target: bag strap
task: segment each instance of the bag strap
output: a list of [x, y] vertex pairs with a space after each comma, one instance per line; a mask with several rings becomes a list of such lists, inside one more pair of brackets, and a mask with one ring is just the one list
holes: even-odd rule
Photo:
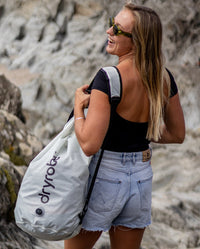
[[91, 183], [86, 197], [84, 206], [82, 211], [79, 215], [80, 220], [79, 224], [82, 224], [82, 221], [87, 211], [89, 202], [92, 192], [95, 182], [96, 178], [98, 172], [102, 157], [103, 157], [104, 149], [102, 149], [99, 156], [97, 164], [95, 170], [94, 175], [93, 175]]
[[[102, 69], [106, 74], [109, 80], [110, 94], [111, 103], [112, 107], [116, 107], [119, 102], [120, 102], [122, 93], [121, 78], [120, 74], [117, 68], [113, 66], [109, 67], [103, 67]], [[68, 121], [72, 118], [74, 114], [74, 110], [72, 110], [69, 116], [67, 121]], [[91, 90], [94, 79], [93, 79], [88, 88], [88, 90]]]
[[[103, 69], [107, 75], [109, 80], [111, 103], [111, 107], [116, 103], [118, 104], [121, 98], [121, 79], [118, 71], [117, 68], [113, 67], [105, 67], [101, 69]], [[104, 151], [104, 148], [102, 148], [99, 156], [98, 160], [93, 177], [92, 178], [91, 182], [86, 198], [84, 206], [82, 211], [79, 215], [80, 220], [79, 224], [82, 224], [82, 221], [87, 211], [89, 202], [92, 192], [95, 182], [103, 155]]]
[[111, 101], [119, 100], [120, 102], [122, 92], [121, 81], [121, 77], [117, 68], [112, 66], [113, 67], [106, 67], [102, 68], [104, 72], [105, 72], [109, 80], [110, 93]]

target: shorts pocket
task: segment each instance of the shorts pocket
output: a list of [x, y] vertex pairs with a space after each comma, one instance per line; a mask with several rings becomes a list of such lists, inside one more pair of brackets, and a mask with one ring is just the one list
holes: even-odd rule
[[148, 210], [151, 208], [152, 191], [152, 176], [150, 177], [149, 178], [140, 180], [137, 182], [140, 195], [140, 200], [141, 210], [147, 211]]
[[120, 187], [121, 181], [117, 179], [113, 179], [106, 176], [100, 175], [102, 176], [98, 176], [95, 182], [91, 197], [89, 204], [90, 208], [98, 212], [107, 212], [111, 211], [116, 203]]

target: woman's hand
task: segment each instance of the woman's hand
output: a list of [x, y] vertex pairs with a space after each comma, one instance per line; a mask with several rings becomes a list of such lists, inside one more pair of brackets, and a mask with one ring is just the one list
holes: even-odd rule
[[83, 109], [88, 107], [90, 98], [90, 94], [86, 92], [87, 88], [89, 87], [89, 85], [85, 85], [81, 87], [76, 90], [75, 97], [75, 108], [79, 108], [83, 110]]

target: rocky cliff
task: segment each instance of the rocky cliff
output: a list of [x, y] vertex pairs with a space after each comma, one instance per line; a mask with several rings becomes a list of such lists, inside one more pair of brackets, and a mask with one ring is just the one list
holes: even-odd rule
[[[12, 212], [21, 180], [28, 163], [41, 149], [63, 126], [73, 105], [74, 90], [81, 85], [90, 82], [100, 67], [115, 64], [116, 58], [105, 53], [105, 49], [107, 22], [108, 16], [116, 14], [125, 1], [115, 0], [54, 0], [18, 0], [12, 1], [0, 0], [0, 71], [2, 75], [0, 79], [0, 141], [0, 248], [36, 248], [37, 243], [41, 244], [41, 248], [48, 247], [21, 232], [14, 224]], [[142, 4], [154, 8], [160, 15], [163, 25], [163, 48], [166, 60], [166, 65], [173, 73], [178, 85], [186, 121], [187, 135], [183, 145], [153, 145], [154, 151], [152, 163], [154, 171], [152, 214], [153, 224], [146, 232], [142, 246], [143, 249], [170, 249], [200, 248], [200, 169], [199, 165], [200, 135], [200, 104], [199, 100], [200, 92], [199, 80], [200, 76], [199, 60], [200, 56], [200, 0], [186, 0], [180, 3], [172, 0], [136, 0], [135, 3]], [[98, 244], [99, 249], [103, 243], [109, 248], [106, 234]]]

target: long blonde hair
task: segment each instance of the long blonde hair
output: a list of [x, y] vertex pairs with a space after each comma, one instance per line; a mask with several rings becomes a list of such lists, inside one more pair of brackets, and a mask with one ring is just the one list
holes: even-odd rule
[[[169, 87], [167, 87], [167, 95], [166, 92], [166, 88], [169, 84], [169, 80], [167, 77], [166, 71], [163, 66], [162, 43], [162, 25], [159, 17], [156, 12], [149, 8], [142, 6], [135, 5], [131, 3], [127, 3], [124, 7], [131, 10], [134, 17], [134, 26], [132, 32], [133, 41], [135, 48], [135, 60], [136, 66], [141, 76], [142, 81], [144, 85], [147, 90], [148, 95], [150, 104], [150, 112], [148, 125], [147, 138], [148, 140], [154, 139], [156, 142], [160, 136], [160, 125], [163, 120], [163, 112], [164, 104], [166, 100], [169, 96]], [[168, 85], [163, 86], [165, 81]]]

